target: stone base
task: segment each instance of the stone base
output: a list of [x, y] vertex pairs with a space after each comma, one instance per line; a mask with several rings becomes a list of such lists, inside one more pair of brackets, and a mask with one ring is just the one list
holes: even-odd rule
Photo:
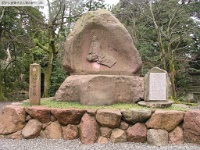
[[169, 100], [167, 101], [147, 101], [149, 102], [145, 101], [142, 101], [138, 102], [138, 105], [147, 107], [156, 108], [163, 108], [170, 107], [171, 106], [173, 102]]
[[69, 101], [80, 102], [81, 104], [90, 105], [110, 105], [116, 103], [134, 103], [138, 101], [139, 99], [143, 97], [143, 78], [136, 76], [113, 75], [72, 75], [74, 76], [70, 76], [65, 80], [56, 93], [55, 98], [56, 101]]

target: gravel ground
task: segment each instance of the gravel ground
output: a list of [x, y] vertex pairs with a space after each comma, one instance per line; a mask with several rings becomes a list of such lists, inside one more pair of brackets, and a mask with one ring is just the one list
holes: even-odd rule
[[159, 146], [151, 146], [147, 144], [129, 143], [119, 143], [115, 144], [111, 143], [103, 144], [93, 144], [87, 145], [81, 144], [80, 140], [72, 140], [70, 141], [58, 140], [42, 139], [36, 138], [38, 139], [21, 140], [1, 139], [0, 140], [0, 150], [200, 150], [200, 146], [191, 144], [177, 145], [172, 145], [157, 147]]

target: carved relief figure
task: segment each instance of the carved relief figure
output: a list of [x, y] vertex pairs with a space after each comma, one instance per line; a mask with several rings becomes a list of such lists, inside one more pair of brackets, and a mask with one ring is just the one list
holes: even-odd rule
[[116, 63], [116, 61], [113, 57], [102, 52], [100, 43], [98, 42], [100, 41], [98, 41], [96, 36], [93, 36], [91, 45], [87, 56], [87, 60], [90, 62], [96, 62], [100, 64], [104, 65], [110, 68]]

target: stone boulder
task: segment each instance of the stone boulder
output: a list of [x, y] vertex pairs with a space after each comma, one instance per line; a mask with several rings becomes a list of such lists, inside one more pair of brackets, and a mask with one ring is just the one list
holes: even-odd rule
[[51, 111], [53, 115], [58, 121], [60, 124], [65, 125], [72, 124], [76, 125], [80, 123], [81, 118], [86, 111], [87, 110], [75, 109], [52, 109]]
[[7, 105], [9, 106], [6, 106], [3, 110], [0, 115], [0, 134], [10, 134], [15, 132], [21, 129], [25, 126], [25, 122], [26, 116], [25, 109], [23, 107], [19, 106]]
[[92, 105], [110, 105], [114, 103], [133, 103], [138, 101], [139, 99], [143, 97], [144, 92], [143, 85], [143, 78], [136, 76], [111, 75], [78, 75], [80, 76], [74, 75], [76, 76], [69, 76], [62, 84], [58, 90], [55, 95], [55, 100], [58, 101], [69, 101], [80, 102], [81, 104]]
[[126, 142], [127, 141], [126, 132], [123, 130], [116, 128], [117, 129], [113, 129], [112, 132], [111, 137], [110, 138], [111, 142], [116, 143], [122, 142]]
[[136, 124], [132, 126], [127, 129], [127, 139], [128, 141], [138, 143], [142, 143], [146, 142], [147, 136], [147, 129], [145, 125], [140, 123], [136, 123]]
[[124, 26], [116, 19], [112, 13], [106, 10], [99, 10], [95, 11], [90, 11], [83, 15], [76, 23], [72, 31], [68, 36], [65, 44], [64, 49], [63, 65], [66, 71], [72, 74], [80, 75], [91, 74], [123, 75], [133, 75], [138, 73], [140, 69], [142, 64], [141, 59], [133, 43], [133, 41], [130, 35]]
[[123, 121], [121, 121], [120, 125], [120, 129], [125, 130], [127, 130], [129, 126], [129, 124]]
[[70, 124], [64, 127], [62, 127], [63, 135], [63, 139], [66, 140], [70, 140], [77, 139], [79, 136], [78, 131], [78, 127], [76, 125], [72, 125]]
[[110, 138], [111, 133], [112, 131], [113, 130], [107, 127], [100, 127], [100, 135], [107, 138]]
[[116, 128], [120, 126], [121, 116], [122, 116], [120, 110], [108, 109], [100, 109], [97, 111], [96, 118], [96, 119], [100, 125], [105, 127]]
[[[22, 139], [23, 138], [22, 134], [22, 130], [20, 130], [16, 132], [5, 136], [5, 138], [12, 139]], [[0, 137], [0, 139], [1, 139], [1, 138]]]
[[51, 122], [50, 125], [45, 128], [44, 132], [42, 132], [42, 134], [44, 138], [53, 139], [61, 139], [62, 137], [62, 129], [60, 124], [56, 121], [57, 122]]
[[151, 112], [152, 114], [151, 110], [143, 109], [145, 110], [140, 109], [142, 110], [134, 109], [129, 109], [131, 110], [126, 110], [122, 111], [122, 119], [126, 121], [127, 122], [134, 124], [139, 122], [141, 123], [145, 123], [151, 116]]
[[173, 131], [169, 133], [169, 144], [183, 144], [184, 143], [183, 132], [182, 128], [178, 126], [179, 127], [176, 127]]
[[169, 140], [168, 137], [168, 132], [166, 130], [156, 129], [149, 129], [147, 132], [147, 142], [152, 145], [159, 146], [164, 146], [168, 145]]
[[183, 121], [184, 113], [185, 112], [172, 110], [171, 111], [157, 110], [156, 110], [151, 117], [146, 123], [147, 128], [159, 129], [163, 129], [168, 131], [169, 132], [173, 130]]
[[199, 131], [200, 124], [200, 110], [190, 110], [186, 112], [184, 119], [183, 129], [185, 142], [189, 143], [193, 143], [200, 144], [200, 129]]
[[80, 139], [83, 144], [92, 144], [96, 142], [98, 137], [98, 126], [96, 121], [94, 117], [91, 116], [86, 113], [87, 114], [84, 114], [81, 120], [80, 125]]
[[33, 119], [29, 121], [28, 122], [26, 125], [22, 130], [22, 136], [27, 139], [35, 138], [38, 137], [40, 132], [42, 128], [42, 123], [35, 119]]
[[97, 142], [99, 144], [104, 144], [109, 142], [109, 139], [105, 137], [99, 136]]
[[51, 118], [51, 112], [50, 108], [43, 106], [31, 106], [33, 107], [28, 107], [26, 110], [27, 113], [33, 118], [38, 120], [43, 123], [45, 123], [50, 122]]

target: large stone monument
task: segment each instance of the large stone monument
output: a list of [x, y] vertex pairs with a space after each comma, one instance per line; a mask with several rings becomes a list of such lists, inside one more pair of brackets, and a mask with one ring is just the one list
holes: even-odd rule
[[77, 101], [83, 104], [92, 105], [108, 105], [119, 102], [129, 103], [138, 101], [143, 95], [143, 80], [138, 76], [142, 63], [138, 52], [133, 43], [131, 36], [123, 25], [107, 10], [99, 10], [95, 11], [91, 11], [83, 15], [76, 23], [72, 31], [67, 38], [64, 49], [63, 65], [66, 71], [70, 73], [70, 75], [63, 83], [55, 95], [55, 101]]
[[155, 67], [148, 71], [144, 78], [144, 101], [140, 101], [138, 104], [143, 106], [152, 107], [167, 107], [172, 105], [172, 101], [171, 103], [170, 98], [172, 95], [172, 87], [168, 73], [164, 70], [157, 67]]

